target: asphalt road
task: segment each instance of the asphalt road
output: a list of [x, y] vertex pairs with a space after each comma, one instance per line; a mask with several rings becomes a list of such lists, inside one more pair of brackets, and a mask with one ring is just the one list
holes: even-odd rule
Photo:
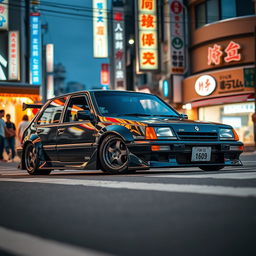
[[249, 154], [242, 156], [245, 166], [238, 168], [227, 168], [218, 172], [203, 172], [196, 168], [170, 170], [166, 169], [153, 169], [149, 172], [139, 172], [135, 174], [112, 176], [97, 172], [57, 171], [48, 176], [41, 176], [33, 177], [16, 168], [17, 163], [10, 163], [0, 164], [0, 255], [58, 256], [103, 255], [179, 255], [215, 256], [256, 255], [255, 235], [256, 225], [256, 154]]

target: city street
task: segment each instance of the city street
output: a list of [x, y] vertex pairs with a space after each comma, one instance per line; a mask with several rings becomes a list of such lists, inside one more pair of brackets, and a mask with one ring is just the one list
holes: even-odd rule
[[126, 175], [106, 175], [99, 171], [90, 172], [68, 171], [55, 171], [49, 176], [30, 176], [24, 171], [16, 169], [17, 163], [0, 163], [0, 255], [52, 255], [56, 256], [100, 255], [217, 255], [256, 255], [255, 239], [256, 219], [256, 153], [245, 153], [242, 157], [244, 167], [226, 168], [218, 172], [202, 172], [198, 168], [180, 169], [153, 169]]

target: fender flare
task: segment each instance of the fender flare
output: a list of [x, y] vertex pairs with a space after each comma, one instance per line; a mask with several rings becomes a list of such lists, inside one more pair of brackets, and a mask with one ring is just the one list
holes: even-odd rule
[[133, 135], [132, 134], [129, 130], [129, 129], [123, 126], [119, 125], [110, 125], [106, 127], [99, 131], [99, 135], [96, 140], [96, 143], [99, 145], [101, 142], [107, 135], [112, 134], [116, 134], [116, 135], [121, 137], [124, 141], [124, 142], [129, 143], [134, 141]]
[[41, 140], [39, 136], [35, 134], [32, 134], [25, 142], [23, 146], [22, 161], [24, 161], [24, 155], [26, 146], [31, 143], [32, 144], [35, 146], [36, 153], [37, 153], [39, 158], [40, 164], [40, 165], [44, 163], [45, 161], [44, 153], [43, 150], [43, 146]]

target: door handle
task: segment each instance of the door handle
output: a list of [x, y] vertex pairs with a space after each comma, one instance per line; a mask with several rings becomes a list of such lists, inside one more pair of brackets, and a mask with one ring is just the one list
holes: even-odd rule
[[37, 129], [36, 132], [38, 134], [42, 133], [43, 131], [44, 133], [44, 129]]
[[58, 134], [62, 134], [64, 132], [65, 128], [58, 128]]

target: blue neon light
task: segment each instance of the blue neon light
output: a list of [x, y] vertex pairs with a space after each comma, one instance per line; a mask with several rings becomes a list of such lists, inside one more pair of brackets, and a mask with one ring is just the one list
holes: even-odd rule
[[169, 82], [166, 80], [163, 81], [162, 90], [164, 97], [168, 97], [169, 93]]
[[33, 85], [41, 85], [42, 66], [41, 61], [41, 24], [40, 15], [39, 13], [35, 13], [30, 16], [30, 83]]

